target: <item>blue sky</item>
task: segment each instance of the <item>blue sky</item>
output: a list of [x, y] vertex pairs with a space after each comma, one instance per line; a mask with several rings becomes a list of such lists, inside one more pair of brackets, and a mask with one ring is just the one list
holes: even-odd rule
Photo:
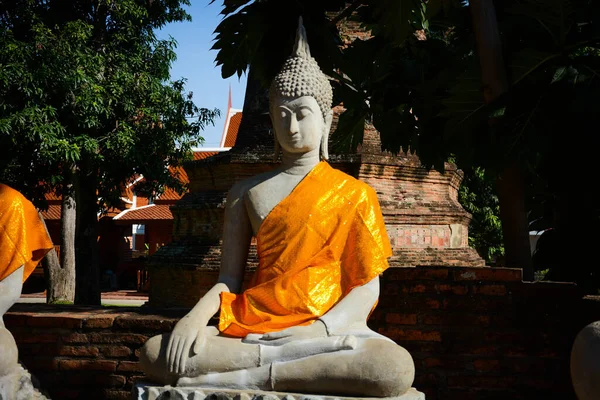
[[229, 87], [231, 85], [233, 108], [241, 109], [243, 105], [246, 82], [246, 75], [238, 80], [236, 75], [227, 79], [222, 79], [220, 67], [215, 66], [216, 51], [210, 49], [214, 43], [214, 36], [213, 32], [223, 17], [219, 14], [222, 8], [222, 1], [217, 1], [209, 6], [209, 0], [192, 0], [192, 5], [187, 11], [192, 17], [192, 22], [184, 22], [169, 24], [157, 33], [159, 38], [164, 39], [172, 36], [177, 42], [177, 59], [171, 69], [171, 79], [187, 78], [186, 90], [194, 93], [194, 102], [200, 107], [211, 108], [218, 108], [221, 112], [221, 117], [215, 120], [215, 126], [208, 126], [201, 135], [205, 138], [204, 147], [218, 147], [221, 136], [227, 110]]

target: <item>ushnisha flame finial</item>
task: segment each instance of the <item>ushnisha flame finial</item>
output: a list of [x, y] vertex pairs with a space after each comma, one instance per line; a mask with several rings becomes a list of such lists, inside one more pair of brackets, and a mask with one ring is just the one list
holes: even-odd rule
[[294, 97], [311, 96], [316, 100], [321, 110], [324, 119], [331, 109], [333, 98], [332, 88], [327, 77], [321, 70], [314, 58], [310, 54], [310, 50], [302, 18], [303, 17], [299, 17], [296, 39], [292, 55], [286, 60], [281, 71], [274, 78], [270, 88], [269, 95], [271, 105], [277, 97]]

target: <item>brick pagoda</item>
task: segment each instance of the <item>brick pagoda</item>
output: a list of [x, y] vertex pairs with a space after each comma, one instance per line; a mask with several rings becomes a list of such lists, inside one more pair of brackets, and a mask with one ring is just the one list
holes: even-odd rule
[[[191, 307], [215, 283], [220, 263], [220, 246], [226, 194], [234, 183], [273, 168], [273, 137], [267, 109], [267, 97], [265, 91], [252, 86], [253, 82], [249, 79], [247, 93], [260, 93], [256, 96], [246, 96], [246, 102], [236, 143], [231, 150], [206, 159], [192, 162], [185, 166], [190, 182], [189, 192], [170, 209], [174, 217], [173, 242], [161, 248], [149, 260], [150, 283], [149, 302], [154, 307]], [[390, 261], [391, 267], [442, 266], [484, 266], [484, 262], [473, 248], [468, 247], [468, 227], [471, 216], [462, 208], [457, 199], [458, 190], [463, 174], [453, 164], [447, 164], [443, 174], [423, 167], [416, 156], [409, 154], [394, 156], [382, 152], [378, 133], [372, 126], [366, 126], [363, 144], [352, 154], [331, 154], [329, 164], [371, 185], [377, 192], [394, 253]], [[249, 272], [256, 266], [255, 249], [252, 245], [248, 265]]]

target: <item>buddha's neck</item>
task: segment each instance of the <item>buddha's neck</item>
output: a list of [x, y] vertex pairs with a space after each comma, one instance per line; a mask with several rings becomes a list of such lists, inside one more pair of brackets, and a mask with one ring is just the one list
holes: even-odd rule
[[282, 152], [282, 163], [280, 167], [281, 172], [292, 175], [299, 175], [303, 176], [307, 174], [320, 162], [320, 155], [318, 147], [317, 149], [301, 154], [289, 153], [285, 151]]

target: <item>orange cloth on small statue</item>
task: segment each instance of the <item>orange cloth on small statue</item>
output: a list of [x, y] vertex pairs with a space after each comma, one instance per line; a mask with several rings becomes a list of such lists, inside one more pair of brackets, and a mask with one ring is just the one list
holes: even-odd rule
[[225, 292], [221, 293], [221, 301], [219, 329], [222, 333], [236, 337], [244, 337], [250, 333], [263, 333], [275, 331], [298, 325], [306, 325], [323, 315], [354, 288], [367, 283], [388, 268], [387, 258], [392, 254], [386, 230], [375, 191], [366, 184], [321, 162], [295, 187], [291, 194], [279, 203], [262, 222], [257, 235], [257, 249], [259, 264], [249, 289], [238, 295]]
[[36, 209], [22, 194], [6, 185], [0, 183], [0, 281], [7, 277], [24, 264], [23, 283], [30, 275], [38, 263], [53, 247], [52, 243]]

